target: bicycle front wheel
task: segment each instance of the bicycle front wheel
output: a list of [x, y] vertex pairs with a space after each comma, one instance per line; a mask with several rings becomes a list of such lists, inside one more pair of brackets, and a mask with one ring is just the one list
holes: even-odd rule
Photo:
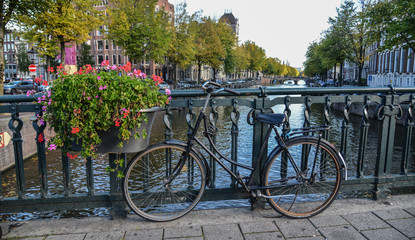
[[340, 168], [340, 161], [335, 149], [325, 140], [310, 136], [301, 136], [289, 140], [285, 143], [292, 158], [288, 156], [287, 152], [281, 149], [271, 156], [269, 161], [265, 169], [263, 183], [267, 188], [264, 192], [271, 207], [283, 215], [293, 218], [304, 218], [313, 216], [321, 212], [329, 206], [333, 201], [338, 192], [341, 183], [342, 175]]
[[123, 186], [123, 195], [128, 205], [135, 213], [144, 218], [153, 221], [169, 221], [181, 217], [191, 211], [197, 204], [202, 196], [205, 189], [206, 179], [205, 168], [198, 156], [191, 150], [183, 165], [179, 166], [179, 164], [186, 155], [186, 148], [180, 145], [168, 144], [158, 144], [148, 148], [134, 157], [130, 162], [124, 173]]

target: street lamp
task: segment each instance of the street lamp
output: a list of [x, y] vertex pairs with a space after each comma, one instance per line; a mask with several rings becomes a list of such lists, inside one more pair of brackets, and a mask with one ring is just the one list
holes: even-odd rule
[[29, 58], [30, 58], [33, 64], [35, 64], [35, 60], [37, 56], [37, 51], [34, 50], [33, 47], [27, 52], [29, 54]]

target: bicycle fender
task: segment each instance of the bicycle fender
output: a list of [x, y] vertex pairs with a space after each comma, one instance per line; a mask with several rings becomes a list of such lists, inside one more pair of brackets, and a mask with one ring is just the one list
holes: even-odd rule
[[[202, 163], [205, 169], [206, 173], [206, 185], [209, 186], [211, 181], [211, 170], [209, 166], [208, 162], [205, 157], [201, 154], [199, 150], [193, 147], [192, 147], [191, 151], [192, 151], [198, 156]], [[170, 144], [178, 145], [183, 147], [187, 147], [187, 143], [183, 141], [179, 140], [166, 140], [165, 143]]]

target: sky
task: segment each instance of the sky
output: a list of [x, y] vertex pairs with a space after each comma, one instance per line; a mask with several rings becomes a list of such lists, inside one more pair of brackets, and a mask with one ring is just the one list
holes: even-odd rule
[[219, 19], [225, 12], [225, 10], [230, 10], [239, 21], [240, 28], [239, 33], [239, 39], [240, 43], [250, 40], [254, 42], [265, 50], [267, 57], [276, 57], [285, 62], [289, 62], [292, 67], [303, 67], [303, 63], [306, 59], [305, 55], [309, 44], [320, 39], [321, 33], [329, 27], [328, 19], [337, 15], [336, 8], [340, 7], [342, 0], [256, 0], [252, 1], [244, 0], [168, 0], [174, 5], [186, 1], [188, 12], [192, 13], [199, 10], [203, 10], [203, 16], [209, 16]]

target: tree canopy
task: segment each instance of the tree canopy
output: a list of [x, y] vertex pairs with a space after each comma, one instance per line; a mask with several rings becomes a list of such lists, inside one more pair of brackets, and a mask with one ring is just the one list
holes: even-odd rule
[[109, 0], [109, 4], [107, 10], [109, 16], [107, 37], [123, 48], [127, 56], [134, 61], [149, 60], [153, 60], [160, 63], [166, 55], [170, 45], [172, 28], [173, 24], [168, 14], [164, 10], [156, 11], [157, 0]]

